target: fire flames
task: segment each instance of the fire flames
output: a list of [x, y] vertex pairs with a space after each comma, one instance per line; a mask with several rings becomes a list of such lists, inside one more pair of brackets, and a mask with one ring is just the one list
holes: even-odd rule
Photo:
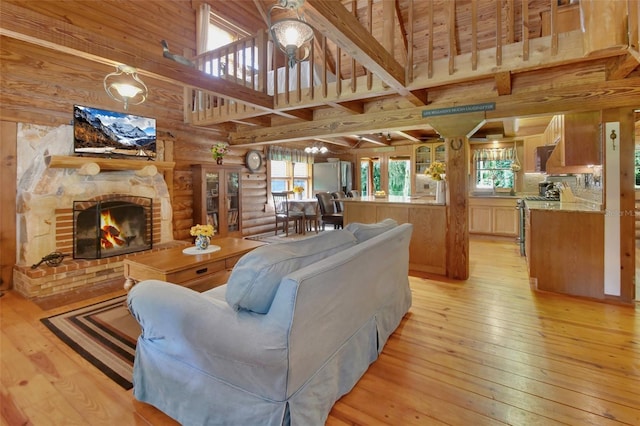
[[101, 212], [101, 247], [107, 249], [124, 246], [126, 244], [126, 240], [119, 229], [118, 225], [112, 217], [109, 209]]

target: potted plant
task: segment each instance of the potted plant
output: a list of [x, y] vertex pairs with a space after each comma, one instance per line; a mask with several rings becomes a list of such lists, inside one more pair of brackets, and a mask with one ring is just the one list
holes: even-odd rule
[[297, 200], [298, 199], [302, 199], [302, 196], [304, 192], [304, 187], [302, 186], [295, 186], [293, 187], [293, 191], [296, 195]]
[[213, 226], [208, 224], [206, 225], [197, 224], [197, 225], [190, 227], [190, 234], [195, 237], [195, 245], [197, 249], [202, 250], [206, 250], [210, 243], [210, 239], [215, 233]]
[[444, 204], [445, 200], [445, 186], [446, 168], [446, 164], [438, 161], [434, 161], [429, 167], [425, 173], [431, 177], [436, 183], [436, 190], [435, 194], [436, 198], [436, 203], [440, 203]]
[[211, 151], [212, 154], [215, 159], [217, 164], [223, 164], [223, 158], [229, 151], [229, 147], [225, 144], [220, 142], [212, 146]]

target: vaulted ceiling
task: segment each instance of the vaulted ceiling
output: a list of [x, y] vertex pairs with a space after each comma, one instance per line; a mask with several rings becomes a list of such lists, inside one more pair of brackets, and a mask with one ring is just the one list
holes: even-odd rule
[[[557, 0], [343, 0], [339, 1], [307, 0], [304, 9], [305, 17], [316, 29], [315, 54], [331, 58], [330, 66], [345, 81], [367, 66], [381, 82], [372, 93], [343, 91], [337, 98], [308, 105], [295, 105], [279, 110], [273, 107], [273, 97], [215, 78], [163, 58], [159, 40], [167, 38], [172, 50], [189, 56], [195, 53], [195, 15], [202, 0], [146, 1], [51, 1], [31, 2], [4, 0], [0, 33], [4, 40], [11, 39], [9, 52], [24, 53], [3, 55], [3, 72], [12, 73], [12, 63], [29, 61], [30, 45], [51, 49], [50, 61], [57, 66], [56, 72], [67, 68], [77, 76], [69, 82], [58, 81], [61, 93], [74, 96], [73, 90], [87, 92], [107, 69], [118, 63], [134, 64], [152, 83], [156, 99], [160, 100], [149, 113], [162, 118], [173, 127], [188, 126], [183, 116], [189, 113], [188, 104], [168, 88], [172, 85], [199, 89], [231, 99], [248, 100], [264, 107], [265, 111], [250, 118], [229, 120], [208, 126], [221, 134], [255, 134], [257, 129], [279, 128], [279, 133], [289, 137], [288, 127], [300, 124], [326, 126], [326, 135], [320, 130], [312, 136], [339, 147], [372, 146], [421, 141], [438, 137], [436, 131], [429, 125], [396, 126], [403, 111], [418, 107], [454, 106], [462, 100], [507, 99], [519, 116], [525, 110], [529, 117], [512, 118], [490, 117], [474, 136], [480, 138], [488, 135], [521, 136], [540, 132], [549, 120], [544, 104], [549, 99], [535, 99], [538, 90], [563, 90], [580, 80], [593, 86], [615, 74], [617, 79], [638, 76], [637, 62], [617, 50], [582, 58], [581, 45], [573, 54], [568, 44], [583, 41], [575, 34], [579, 24], [576, 4], [559, 6]], [[266, 11], [276, 0], [207, 0], [213, 12], [251, 35], [266, 27]], [[3, 91], [18, 103], [56, 110], [55, 95], [46, 105], [28, 89], [47, 69], [39, 70], [39, 63], [31, 63], [29, 79], [16, 74], [10, 87], [3, 84]], [[334, 135], [332, 120], [344, 124], [346, 116], [352, 123], [353, 132]], [[557, 11], [560, 37], [541, 37], [550, 32], [550, 13]], [[530, 58], [524, 66], [510, 59], [522, 60], [525, 51], [509, 47], [531, 41]], [[551, 63], [545, 62], [554, 48], [560, 52]], [[383, 126], [375, 120], [387, 113], [390, 117]], [[357, 59], [358, 66], [352, 67], [351, 57]], [[98, 65], [87, 69], [87, 60]], [[576, 97], [570, 90], [564, 97]], [[537, 103], [532, 107], [522, 107], [527, 103]], [[363, 116], [373, 117], [369, 122]]]

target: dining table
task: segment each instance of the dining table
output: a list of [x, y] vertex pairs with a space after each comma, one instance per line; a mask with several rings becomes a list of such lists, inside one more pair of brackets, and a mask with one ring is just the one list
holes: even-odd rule
[[312, 231], [312, 224], [315, 228], [316, 232], [318, 231], [318, 225], [319, 207], [317, 199], [313, 198], [305, 198], [301, 199], [288, 199], [287, 202], [289, 212], [304, 212], [304, 225], [302, 228], [302, 234], [307, 230]]

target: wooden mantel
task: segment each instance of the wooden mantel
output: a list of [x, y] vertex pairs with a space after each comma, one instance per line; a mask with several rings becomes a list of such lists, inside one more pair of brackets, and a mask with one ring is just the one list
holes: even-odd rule
[[101, 158], [91, 157], [61, 156], [45, 156], [45, 164], [51, 168], [75, 168], [79, 169], [79, 173], [87, 175], [94, 175], [102, 171], [135, 170], [137, 175], [152, 176], [156, 174], [158, 170], [163, 171], [174, 170], [175, 162], [154, 161], [148, 160], [124, 159]]

